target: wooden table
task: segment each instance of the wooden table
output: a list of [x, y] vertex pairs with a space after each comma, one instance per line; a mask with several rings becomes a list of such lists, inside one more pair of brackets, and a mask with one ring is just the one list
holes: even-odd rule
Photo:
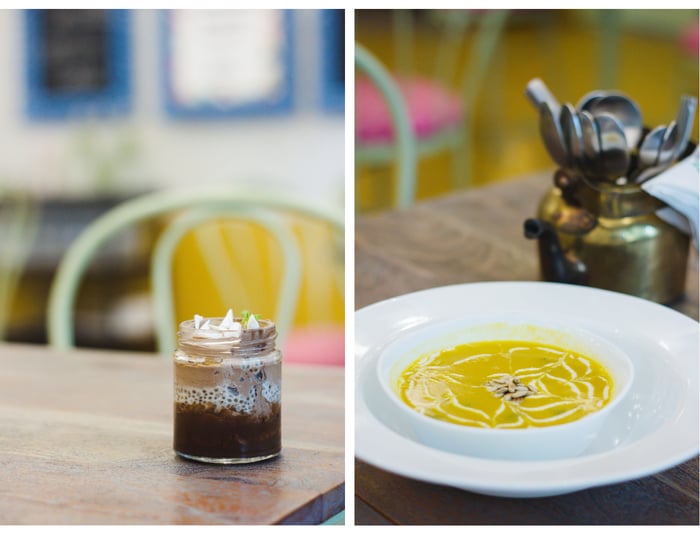
[[208, 465], [179, 459], [172, 450], [173, 377], [171, 359], [151, 355], [80, 350], [60, 353], [42, 346], [0, 345], [0, 524], [218, 524], [321, 523], [344, 509], [344, 372], [342, 368], [283, 365], [282, 454], [278, 458], [257, 464], [234, 466]]
[[[523, 220], [533, 216], [540, 197], [551, 184], [551, 173], [544, 173], [453, 194], [414, 205], [408, 209], [357, 217], [355, 241], [355, 300], [357, 309], [400, 294], [443, 285], [482, 281], [539, 280], [535, 242], [523, 238]], [[355, 464], [355, 523], [361, 524], [698, 524], [698, 462], [696, 458], [668, 471], [638, 480], [549, 498], [518, 500], [490, 497], [404, 478], [357, 460]], [[672, 307], [698, 320], [698, 252], [692, 249], [689, 263], [685, 299]]]

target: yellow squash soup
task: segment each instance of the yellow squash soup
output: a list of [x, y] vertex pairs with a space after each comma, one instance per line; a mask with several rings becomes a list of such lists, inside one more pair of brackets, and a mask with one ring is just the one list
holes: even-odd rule
[[601, 364], [586, 356], [554, 346], [522, 341], [484, 341], [465, 344], [421, 357], [408, 366], [399, 376], [397, 387], [403, 402], [419, 412], [434, 418], [461, 425], [490, 428], [519, 428], [551, 426], [573, 421], [600, 409], [610, 401], [613, 387], [611, 378]]

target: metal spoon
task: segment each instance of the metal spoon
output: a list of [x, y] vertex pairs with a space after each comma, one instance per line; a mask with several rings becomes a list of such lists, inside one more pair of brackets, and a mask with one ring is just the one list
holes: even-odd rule
[[667, 127], [662, 125], [655, 128], [643, 139], [638, 152], [639, 156], [639, 168], [645, 167], [644, 168], [656, 165], [658, 155]]
[[629, 166], [630, 157], [623, 128], [617, 119], [609, 113], [602, 113], [593, 117], [598, 127], [601, 159], [601, 176], [613, 182], [620, 177], [625, 175]]
[[672, 150], [672, 156], [671, 160], [674, 161], [678, 159], [685, 149], [687, 145], [691, 135], [697, 103], [696, 99], [687, 95], [683, 95], [681, 99], [681, 103], [676, 120], [678, 127], [678, 134], [676, 143]]
[[540, 114], [540, 133], [550, 157], [561, 167], [569, 167], [569, 155], [565, 145], [565, 139], [560, 125], [558, 113], [556, 115], [551, 105], [552, 104], [542, 101], [539, 106]]
[[583, 138], [582, 127], [577, 113], [571, 104], [567, 103], [562, 106], [560, 114], [560, 122], [567, 151], [568, 149], [570, 163], [579, 170], [583, 170]]
[[643, 183], [659, 174], [670, 167], [667, 165], [654, 165], [656, 166], [651, 166], [644, 169], [634, 178], [634, 182], [637, 184]]
[[652, 130], [643, 138], [638, 151], [637, 167], [633, 171], [630, 178], [636, 182], [643, 180], [642, 176], [648, 176], [648, 172], [653, 172], [653, 169], [657, 167], [657, 163], [659, 152], [667, 127], [663, 125], [656, 127]]
[[560, 105], [558, 101], [540, 78], [534, 78], [527, 83], [525, 95], [535, 108], [539, 110], [542, 103], [547, 103], [551, 108], [554, 113], [554, 117], [559, 117]]
[[600, 157], [600, 144], [598, 128], [593, 116], [589, 112], [584, 110], [578, 113], [581, 125], [583, 144], [583, 158], [584, 168], [592, 174], [597, 176], [601, 174]]
[[641, 138], [643, 129], [641, 113], [638, 106], [632, 99], [621, 93], [610, 93], [602, 97], [591, 101], [586, 109], [596, 116], [603, 113], [609, 113], [621, 124], [625, 136], [627, 148], [631, 150], [636, 148]]
[[[649, 162], [653, 143], [657, 143], [656, 156], [656, 164], [650, 164], [645, 169], [640, 169], [634, 181], [639, 184], [645, 182], [667, 169], [673, 162], [677, 160], [684, 151], [690, 138], [697, 102], [695, 98], [687, 96], [683, 96], [676, 121], [672, 122], [668, 127], [660, 126], [653, 130], [644, 140], [640, 149], [640, 164], [644, 155], [645, 162]], [[649, 143], [649, 150], [644, 153], [642, 151], [648, 139], [654, 133], [656, 140]], [[669, 151], [665, 150], [666, 145], [673, 143]]]
[[675, 120], [668, 125], [665, 131], [660, 147], [659, 147], [656, 165], [670, 165], [672, 162], [675, 146], [677, 143], [679, 135], [678, 126]]
[[602, 90], [595, 90], [590, 92], [585, 95], [578, 101], [576, 105], [576, 109], [580, 111], [588, 111], [592, 103], [597, 100], [609, 94], [609, 92]]

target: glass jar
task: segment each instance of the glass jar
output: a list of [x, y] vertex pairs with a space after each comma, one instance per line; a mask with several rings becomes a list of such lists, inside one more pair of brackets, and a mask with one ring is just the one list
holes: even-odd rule
[[[203, 462], [230, 464], [256, 462], [277, 456], [281, 449], [281, 352], [275, 348], [276, 328], [272, 321], [260, 319], [258, 328], [243, 328], [236, 331], [216, 330], [222, 319], [214, 317], [208, 321], [215, 328], [205, 331], [196, 328], [193, 319], [181, 322], [178, 334], [178, 346], [174, 354], [174, 450], [182, 457]], [[241, 318], [236, 322], [243, 325]]]

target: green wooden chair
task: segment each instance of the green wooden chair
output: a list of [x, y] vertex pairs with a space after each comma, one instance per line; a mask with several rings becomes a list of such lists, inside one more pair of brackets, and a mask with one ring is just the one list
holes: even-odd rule
[[[381, 147], [376, 155], [371, 147], [365, 147], [356, 136], [355, 157], [357, 163], [369, 161], [386, 163], [396, 158], [397, 162], [397, 186], [394, 198], [394, 206], [403, 207], [409, 206], [415, 201], [416, 151], [416, 142], [412, 131], [409, 114], [402, 95], [392, 76], [373, 54], [360, 44], [355, 45], [355, 64], [357, 69], [366, 75], [376, 89], [388, 108], [392, 120], [393, 132], [397, 143]], [[363, 104], [356, 101], [356, 107]]]
[[[415, 44], [412, 12], [397, 9], [394, 13], [394, 32], [397, 61], [396, 71], [391, 77], [401, 96], [409, 117], [409, 127], [416, 140], [415, 144], [418, 160], [446, 150], [452, 157], [451, 185], [454, 189], [468, 187], [471, 181], [471, 149], [473, 110], [478, 94], [482, 87], [508, 16], [508, 10], [426, 10], [440, 28], [439, 42], [434, 62], [434, 73], [417, 75], [413, 70], [412, 54]], [[356, 162], [360, 165], [382, 165], [392, 161], [395, 143], [400, 143], [405, 125], [389, 122], [389, 116], [376, 94], [376, 90], [359, 77], [356, 81]], [[475, 29], [473, 44], [463, 63], [459, 61], [462, 39], [473, 25]], [[399, 96], [392, 96], [393, 100], [400, 101]], [[454, 90], [454, 79], [458, 80]]]
[[74, 305], [80, 282], [95, 254], [103, 244], [122, 230], [143, 221], [165, 215], [183, 212], [164, 232], [155, 248], [152, 260], [152, 277], [155, 302], [158, 349], [161, 353], [169, 353], [175, 344], [170, 263], [175, 246], [187, 230], [208, 220], [226, 215], [239, 218], [250, 217], [272, 232], [284, 247], [286, 267], [281, 293], [277, 301], [278, 313], [281, 317], [280, 336], [285, 336], [288, 332], [298, 291], [299, 271], [299, 257], [291, 245], [294, 241], [290, 233], [272, 213], [280, 212], [311, 217], [326, 222], [343, 235], [343, 214], [337, 210], [311, 200], [280, 192], [273, 193], [249, 190], [223, 190], [182, 189], [161, 191], [145, 195], [123, 203], [102, 215], [86, 228], [70, 246], [58, 267], [49, 295], [47, 322], [49, 344], [62, 349], [74, 347]]
[[[173, 294], [172, 265], [177, 246], [187, 233], [205, 223], [215, 220], [234, 218], [253, 222], [262, 227], [279, 243], [284, 261], [284, 269], [276, 306], [275, 319], [278, 335], [277, 343], [282, 347], [291, 328], [301, 284], [301, 256], [296, 243], [296, 239], [286, 223], [277, 214], [258, 209], [231, 207], [210, 207], [206, 205], [186, 211], [168, 226], [157, 241], [152, 257], [151, 270], [151, 279], [156, 326], [157, 343], [160, 354], [172, 355], [176, 345], [176, 321], [174, 315], [175, 308]], [[225, 272], [226, 260], [221, 257], [220, 250], [201, 249], [206, 265], [210, 267], [210, 274], [215, 280], [227, 274], [212, 268], [216, 266], [223, 266]]]

